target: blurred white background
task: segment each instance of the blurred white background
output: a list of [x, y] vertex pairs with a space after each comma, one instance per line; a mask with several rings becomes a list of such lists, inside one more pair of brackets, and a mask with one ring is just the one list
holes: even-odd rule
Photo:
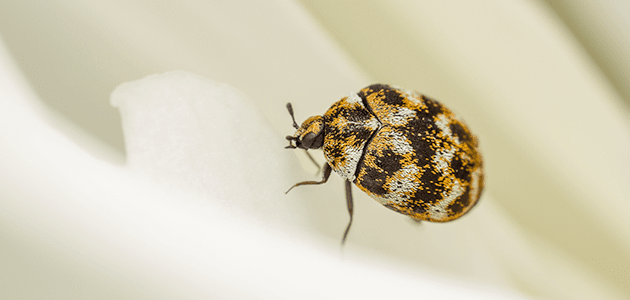
[[[486, 165], [486, 199], [515, 227], [535, 253], [575, 271], [543, 287], [528, 277], [537, 272], [518, 272], [519, 262], [510, 267], [504, 287], [538, 298], [588, 297], [600, 293], [619, 299], [630, 298], [630, 89], [627, 83], [630, 72], [630, 4], [625, 1], [414, 1], [410, 0], [328, 1], [163, 1], [0, 1], [0, 33], [5, 49], [20, 70], [11, 74], [23, 75], [28, 86], [54, 115], [59, 127], [87, 150], [115, 165], [124, 163], [125, 148], [119, 111], [110, 105], [110, 93], [121, 83], [172, 70], [186, 70], [242, 90], [282, 136], [293, 132], [283, 104], [292, 101], [298, 122], [313, 114], [322, 114], [335, 100], [370, 83], [381, 82], [413, 89], [441, 101], [458, 113], [479, 137]], [[413, 256], [412, 250], [391, 250], [405, 245], [369, 236], [380, 229], [367, 223], [372, 213], [366, 208], [363, 225], [357, 224], [355, 245], [382, 255]], [[323, 234], [337, 239], [339, 227], [317, 225]], [[459, 275], [456, 267], [425, 264], [415, 264]], [[5, 273], [0, 283], [10, 284], [11, 271]], [[20, 197], [2, 190], [0, 198]], [[504, 259], [518, 259], [518, 253], [512, 253]], [[318, 211], [309, 216], [317, 223]], [[5, 226], [6, 236], [16, 234]], [[344, 211], [334, 211], [343, 221]], [[68, 267], [62, 263], [52, 270]], [[8, 104], [14, 99], [2, 98]]]

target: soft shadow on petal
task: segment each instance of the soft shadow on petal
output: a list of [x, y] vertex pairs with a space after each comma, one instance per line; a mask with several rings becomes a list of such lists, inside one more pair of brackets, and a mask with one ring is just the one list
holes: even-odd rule
[[[293, 193], [299, 193], [307, 189], [315, 192], [298, 194], [296, 198], [286, 202], [282, 191], [302, 175], [293, 156], [288, 155], [281, 138], [250, 104], [243, 94], [231, 87], [185, 72], [177, 71], [147, 77], [137, 81], [121, 85], [112, 95], [112, 102], [121, 108], [129, 153], [129, 167], [162, 185], [193, 193], [196, 197], [174, 200], [179, 203], [202, 198], [208, 201], [207, 207], [217, 214], [238, 220], [247, 218], [245, 225], [259, 227], [273, 223], [293, 229], [315, 227], [324, 229], [323, 218], [332, 212], [343, 211], [343, 207], [331, 208], [313, 207], [314, 204], [332, 199], [342, 202], [342, 189], [332, 190], [329, 185], [298, 188]], [[494, 206], [491, 196], [486, 194], [479, 205], [470, 215], [456, 222], [440, 224], [423, 223], [421, 228], [414, 226], [404, 217], [387, 210], [356, 190], [357, 201], [366, 201], [357, 212], [355, 224], [346, 247], [346, 260], [364, 264], [369, 247], [354, 243], [368, 237], [375, 238], [388, 250], [378, 256], [386, 265], [409, 268], [421, 273], [428, 269], [476, 282], [515, 289], [522, 280], [535, 287], [533, 293], [554, 293], [553, 278], [561, 277], [567, 267], [566, 261], [550, 259], [559, 257], [553, 249], [545, 249], [546, 253], [530, 245], [531, 241]], [[565, 280], [568, 284], [591, 280], [579, 273]], [[294, 240], [296, 245], [312, 238], [312, 233], [304, 231], [301, 237]], [[255, 148], [245, 147], [246, 143], [259, 146]], [[339, 236], [340, 229], [332, 235]], [[343, 226], [337, 218], [336, 223]], [[310, 206], [316, 209], [304, 209]]]
[[[313, 114], [320, 114], [338, 98], [369, 83], [354, 61], [369, 70], [375, 62], [383, 65], [382, 72], [372, 72], [373, 78], [419, 90], [453, 106], [481, 137], [482, 147], [487, 158], [489, 187], [479, 206], [463, 219], [450, 224], [425, 224], [416, 228], [405, 218], [388, 210], [356, 191], [355, 222], [343, 258], [361, 260], [365, 250], [377, 253], [379, 262], [439, 273], [553, 298], [609, 298], [614, 288], [598, 276], [607, 271], [595, 264], [617, 267], [628, 260], [622, 240], [628, 241], [625, 197], [628, 143], [614, 144], [619, 116], [599, 99], [609, 98], [607, 93], [582, 93], [577, 90], [600, 83], [596, 76], [586, 77], [575, 55], [553, 23], [529, 1], [483, 3], [395, 1], [374, 6], [363, 0], [355, 13], [368, 17], [366, 23], [341, 10], [322, 10], [325, 19], [347, 21], [347, 25], [332, 27], [331, 34], [346, 30], [359, 41], [360, 52], [342, 51], [294, 1], [187, 1], [137, 2], [57, 1], [53, 4], [24, 1], [6, 3], [2, 23], [25, 26], [5, 26], [2, 33], [12, 33], [16, 53], [40, 93], [60, 107], [78, 108], [89, 100], [103, 99], [118, 83], [172, 69], [186, 69], [242, 89], [281, 133], [270, 139], [279, 141], [292, 130], [283, 103], [293, 101], [298, 121]], [[57, 231], [65, 232], [67, 239], [48, 243], [65, 258], [83, 255], [90, 264], [113, 259], [72, 250], [80, 239], [90, 242], [104, 236], [83, 222], [74, 221], [74, 215], [102, 215], [84, 200], [113, 198], [109, 192], [123, 189], [117, 185], [95, 181], [94, 186], [106, 185], [106, 190], [90, 187], [81, 193], [83, 206], [56, 203], [71, 196], [54, 197], [57, 186], [63, 190], [81, 186], [84, 180], [107, 173], [82, 158], [81, 151], [69, 151], [72, 157], [43, 155], [46, 151], [69, 152], [45, 141], [40, 131], [14, 120], [13, 110], [6, 110], [4, 139], [0, 151], [6, 154], [3, 182], [9, 191], [38, 193], [43, 186], [46, 194], [33, 194], [34, 199], [46, 199], [52, 207], [15, 197], [4, 212], [8, 222], [26, 228], [15, 235], [34, 240], [58, 239]], [[243, 225], [296, 225], [295, 244], [314, 240], [315, 234], [326, 236], [336, 246], [347, 219], [340, 182], [335, 175], [326, 186], [306, 187], [282, 196], [284, 179], [265, 187], [244, 185], [242, 195], [255, 191], [271, 194], [251, 200], [236, 199], [232, 206], [228, 188], [215, 191], [226, 198], [215, 198], [205, 182], [219, 179], [216, 172], [175, 166], [166, 161], [167, 168], [150, 170], [152, 174], [174, 179], [163, 184], [177, 187], [185, 196], [165, 197], [166, 209], [208, 202], [207, 210], [199, 209], [200, 218], [221, 219], [212, 225], [228, 229], [239, 216]], [[127, 206], [135, 201], [122, 197], [105, 215], [113, 216], [108, 222], [130, 228], [119, 216], [129, 209], [128, 218], [150, 225], [147, 233], [166, 244], [147, 243], [141, 236], [108, 243], [92, 243], [101, 249], [108, 245], [151, 253], [152, 249], [170, 249], [179, 234], [194, 240], [215, 237], [203, 228], [200, 232], [176, 225], [183, 221], [148, 209], [130, 210]], [[74, 111], [83, 120], [106, 127], [104, 108]], [[289, 159], [276, 167], [293, 178], [286, 183], [317, 178], [298, 170], [284, 172], [295, 163]], [[208, 158], [203, 148], [184, 143], [192, 152], [175, 143], [175, 152]], [[45, 166], [61, 161], [62, 165], [85, 166], [79, 177], [58, 166], [49, 171]], [[257, 175], [247, 169], [228, 170], [226, 188], [235, 186], [233, 174]], [[251, 155], [248, 165], [271, 158], [269, 153], [242, 152]], [[156, 159], [195, 160], [171, 155], [166, 148]], [[63, 228], [38, 226], [36, 220], [69, 225]], [[531, 40], [512, 34], [515, 26], [528, 33]], [[187, 256], [192, 260], [220, 253], [200, 250], [201, 255]], [[131, 280], [128, 285], [140, 290], [152, 286]], [[571, 118], [551, 112], [570, 108]], [[278, 270], [301, 273], [299, 261], [292, 268]], [[147, 266], [161, 262], [153, 256], [146, 257]], [[587, 98], [595, 106], [572, 105]], [[42, 143], [22, 148], [25, 139]], [[510, 216], [492, 203], [503, 202]], [[238, 284], [242, 277], [237, 275], [225, 284]], [[211, 153], [218, 157], [233, 157], [231, 153]], [[168, 258], [162, 262], [175, 265], [180, 261]], [[527, 77], [525, 70], [543, 70]], [[541, 85], [553, 93], [539, 93]], [[527, 105], [533, 98], [543, 105]], [[191, 264], [181, 263], [183, 274]], [[145, 217], [166, 221], [151, 223]], [[563, 80], [578, 75], [580, 81]], [[28, 206], [43, 209], [35, 214]], [[548, 100], [564, 100], [562, 106]], [[104, 279], [104, 287], [116, 285]], [[415, 77], [401, 71], [414, 70]], [[245, 260], [253, 266], [268, 266]], [[178, 173], [170, 178], [165, 170]], [[359, 36], [366, 27], [368, 36]], [[548, 125], [561, 125], [545, 131]], [[362, 261], [364, 267], [375, 261]], [[43, 252], [53, 251], [42, 245]]]
[[[356, 3], [333, 1], [305, 1], [301, 1], [348, 53], [375, 78], [417, 89], [453, 107], [479, 137], [487, 174], [486, 191], [515, 223], [532, 239], [530, 245], [547, 254], [547, 249], [556, 249], [561, 255], [549, 253], [549, 257], [563, 257], [567, 270], [550, 281], [557, 286], [541, 293], [563, 298], [594, 297], [606, 290], [620, 298], [629, 296], [628, 275], [630, 271], [630, 218], [630, 204], [627, 200], [630, 193], [630, 113], [613, 87], [604, 77], [598, 66], [566, 27], [542, 1], [441, 1], [427, 2], [409, 0], [393, 1], [373, 0]], [[617, 41], [627, 38], [626, 29], [607, 31], [605, 26], [588, 27], [619, 20], [595, 17], [579, 25], [595, 32], [609, 32]], [[545, 284], [534, 276], [520, 276], [519, 283], [534, 291]], [[600, 6], [599, 1], [587, 4], [571, 4], [572, 7]], [[596, 46], [608, 51], [619, 47], [602, 43]], [[596, 9], [585, 14], [586, 18], [607, 10]], [[577, 279], [577, 269], [592, 280]], [[617, 52], [615, 58], [627, 57], [628, 53]], [[604, 1], [605, 8], [610, 10], [611, 1]], [[527, 269], [522, 264], [515, 272]], [[376, 35], [379, 43], [370, 43]]]
[[[34, 109], [35, 99], [4, 54], [0, 66], [0, 95], [13, 101], [0, 101], [0, 142], [11, 147], [0, 147], [0, 191], [2, 191], [0, 217], [3, 259], [0, 274], [3, 282], [2, 297], [6, 299], [43, 298], [84, 299], [244, 299], [401, 298], [414, 297], [420, 289], [423, 296], [445, 299], [524, 299], [508, 292], [469, 284], [424, 272], [383, 265], [366, 256], [360, 263], [340, 261], [337, 253], [295, 235], [292, 240], [273, 231], [244, 222], [247, 217], [226, 214], [203, 201], [214, 203], [223, 200], [215, 195], [199, 195], [204, 199], [197, 199], [187, 191], [173, 190], [142, 179], [128, 169], [114, 166], [95, 157], [41, 120], [46, 111]], [[183, 77], [201, 84], [203, 90], [213, 95], [211, 87], [218, 88], [228, 106], [247, 110], [231, 88], [215, 84], [190, 74], [175, 73], [166, 76]], [[239, 131], [231, 127], [212, 134], [228, 136]], [[263, 123], [256, 123], [261, 127], [257, 133], [270, 132]], [[187, 86], [180, 81], [171, 84], [171, 88]], [[212, 177], [229, 186], [228, 178]], [[274, 161], [290, 165], [282, 156]], [[251, 120], [262, 120], [255, 114], [250, 114]], [[223, 106], [223, 112], [231, 112]]]

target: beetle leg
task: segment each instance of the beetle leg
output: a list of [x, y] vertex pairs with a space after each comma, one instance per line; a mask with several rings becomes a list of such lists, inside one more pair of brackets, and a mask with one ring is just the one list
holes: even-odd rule
[[323, 177], [321, 181], [308, 181], [300, 182], [294, 185], [288, 190], [284, 193], [286, 194], [292, 189], [295, 187], [303, 185], [316, 185], [326, 183], [331, 174], [332, 169], [329, 164], [325, 164], [323, 171]]
[[317, 168], [317, 173], [315, 174], [319, 173], [320, 170], [321, 172], [321, 168], [320, 166], [312, 156], [306, 149], [305, 152], [310, 159], [315, 165]]
[[345, 242], [352, 223], [353, 217], [353, 206], [352, 187], [351, 182], [348, 180], [345, 181], [346, 192], [346, 196], [347, 206], [350, 218], [349, 222], [343, 236], [341, 244], [344, 245]]

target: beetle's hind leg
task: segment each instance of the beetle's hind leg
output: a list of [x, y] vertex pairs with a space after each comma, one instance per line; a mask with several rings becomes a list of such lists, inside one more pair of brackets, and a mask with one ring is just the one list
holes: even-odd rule
[[286, 194], [292, 189], [298, 186], [305, 185], [316, 185], [326, 183], [331, 174], [332, 169], [329, 164], [325, 163], [323, 170], [323, 176], [321, 181], [308, 181], [300, 182], [294, 185], [288, 190], [284, 193]]
[[345, 242], [352, 223], [353, 217], [353, 206], [352, 187], [351, 182], [348, 180], [345, 181], [346, 192], [346, 196], [347, 206], [350, 218], [349, 222], [343, 236], [341, 244], [344, 245]]
[[[345, 242], [348, 234], [352, 223], [353, 217], [353, 204], [352, 187], [352, 183], [348, 180], [345, 181], [346, 195], [346, 201], [350, 219], [343, 236], [342, 241], [342, 246]], [[284, 193], [286, 194], [295, 187], [303, 185], [317, 185], [321, 184], [326, 183], [331, 174], [332, 169], [329, 164], [325, 163], [323, 170], [323, 175], [322, 180], [318, 181], [308, 181], [300, 182], [294, 185], [288, 190]]]

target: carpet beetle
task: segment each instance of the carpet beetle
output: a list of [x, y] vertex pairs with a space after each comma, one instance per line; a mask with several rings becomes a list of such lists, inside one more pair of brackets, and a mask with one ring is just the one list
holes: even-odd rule
[[476, 137], [470, 132], [467, 126], [442, 104], [416, 92], [382, 84], [375, 84], [364, 88], [358, 93], [352, 93], [332, 105], [324, 115], [310, 117], [298, 127], [293, 115], [291, 104], [286, 104], [296, 129], [295, 135], [286, 137], [290, 144], [285, 148], [322, 149], [326, 160], [321, 181], [307, 181], [294, 184], [289, 191], [296, 186], [325, 183], [333, 170], [346, 181], [346, 197], [350, 219], [342, 240], [343, 245], [352, 222], [353, 208], [351, 183], [389, 209], [409, 216], [419, 221], [444, 222], [454, 220], [465, 214], [477, 203], [484, 185], [483, 164]]

